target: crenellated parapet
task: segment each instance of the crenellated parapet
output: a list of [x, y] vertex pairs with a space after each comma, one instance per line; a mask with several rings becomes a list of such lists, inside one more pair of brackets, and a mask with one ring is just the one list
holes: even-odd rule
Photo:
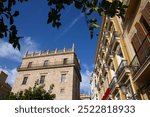
[[44, 51], [32, 52], [29, 53], [28, 49], [27, 52], [25, 54], [24, 58], [33, 57], [43, 56], [48, 55], [62, 54], [66, 53], [75, 52], [74, 43], [72, 47], [73, 48], [67, 49], [64, 47], [63, 49], [59, 50], [57, 48], [54, 50], [48, 50]]

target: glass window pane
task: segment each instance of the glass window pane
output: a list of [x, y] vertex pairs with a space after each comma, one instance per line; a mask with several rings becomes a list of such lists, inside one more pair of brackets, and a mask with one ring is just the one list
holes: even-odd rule
[[27, 81], [28, 77], [24, 77], [22, 84], [23, 85], [27, 83]]
[[66, 80], [66, 74], [62, 74], [61, 77], [61, 82], [65, 82]]
[[29, 62], [28, 64], [28, 68], [30, 68], [32, 66], [32, 62]]
[[67, 60], [69, 59], [65, 58], [63, 60], [63, 64], [67, 64]]
[[45, 76], [43, 76], [45, 75], [41, 76], [40, 80], [40, 84], [43, 84], [45, 80]]
[[46, 60], [45, 59], [43, 67], [44, 66], [48, 66], [48, 62], [50, 61]]

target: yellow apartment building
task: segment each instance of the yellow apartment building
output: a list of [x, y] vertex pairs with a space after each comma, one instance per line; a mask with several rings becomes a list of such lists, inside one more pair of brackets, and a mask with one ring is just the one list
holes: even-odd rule
[[120, 0], [128, 6], [125, 15], [123, 19], [116, 16], [112, 18], [106, 16], [102, 16], [101, 30], [100, 30], [98, 43], [95, 58], [95, 67], [93, 73], [96, 74], [97, 84], [98, 96], [100, 100], [136, 100], [134, 99], [146, 100], [150, 99], [150, 4], [149, 0]]

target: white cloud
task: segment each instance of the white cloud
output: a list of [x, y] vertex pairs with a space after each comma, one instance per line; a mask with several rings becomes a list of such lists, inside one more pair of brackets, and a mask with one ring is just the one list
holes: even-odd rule
[[[32, 51], [33, 51], [37, 50], [37, 46], [38, 47], [36, 42], [31, 39], [31, 37], [24, 37], [26, 38], [22, 39], [20, 43], [21, 43], [21, 51], [17, 50], [19, 49], [14, 49], [11, 44], [7, 43], [9, 42], [0, 41], [0, 58], [3, 59], [7, 58], [7, 59], [19, 62], [21, 62], [22, 57], [25, 53], [27, 50]], [[0, 70], [4, 71], [8, 76], [7, 81], [9, 84], [13, 85], [14, 82], [17, 74], [17, 70], [16, 68], [12, 69], [6, 68], [10, 66], [9, 65], [5, 67], [1, 65], [0, 68]]]
[[20, 54], [19, 50], [13, 48], [12, 45], [7, 42], [0, 41], [0, 58], [5, 58], [12, 59], [16, 61], [20, 61], [21, 59], [21, 52]]
[[24, 37], [23, 41], [21, 43], [21, 49], [22, 51], [21, 52], [23, 56], [27, 50], [31, 51], [29, 52], [36, 51], [38, 47], [38, 45], [29, 35], [28, 37]]
[[7, 82], [12, 86], [14, 84], [16, 77], [17, 73], [17, 69], [16, 68], [12, 69], [3, 68], [5, 69], [1, 68], [0, 67], [0, 72], [2, 70], [3, 71], [8, 75], [7, 79], [6, 83]]
[[25, 45], [31, 45], [32, 47], [33, 43], [33, 40], [32, 42], [31, 37], [27, 37], [23, 39], [25, 40], [23, 41], [27, 44]]
[[85, 70], [89, 70], [89, 69], [88, 65], [84, 64], [82, 65]]
[[27, 50], [32, 51], [37, 50], [37, 43], [32, 40], [31, 37], [25, 37], [21, 43], [21, 51], [17, 50], [19, 49], [14, 49], [12, 45], [7, 42], [1, 41], [0, 42], [0, 58], [5, 58], [13, 60], [20, 62], [21, 62], [21, 59], [23, 55], [24, 55]]
[[82, 12], [80, 15], [73, 20], [70, 24], [71, 25], [67, 25], [69, 26], [64, 29], [66, 30], [62, 30], [64, 31], [55, 39], [58, 40], [59, 39], [66, 33], [75, 25], [78, 20], [79, 22], [79, 18], [80, 20], [84, 15]]
[[90, 79], [92, 72], [93, 71], [90, 71], [88, 66], [85, 64], [83, 64], [83, 66], [85, 69], [85, 71], [83, 72], [81, 72], [82, 80], [80, 89], [81, 91], [81, 93], [90, 94], [90, 89], [91, 91], [90, 86]]

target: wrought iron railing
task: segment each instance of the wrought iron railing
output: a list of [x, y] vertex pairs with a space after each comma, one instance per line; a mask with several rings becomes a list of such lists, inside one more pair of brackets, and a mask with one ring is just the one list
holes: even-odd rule
[[148, 33], [144, 40], [143, 41], [143, 42], [137, 51], [135, 55], [130, 64], [131, 70], [133, 75], [137, 73], [137, 72], [140, 68], [145, 62], [147, 59], [148, 58], [150, 57], [150, 34]]
[[134, 56], [134, 57], [131, 62], [130, 65], [132, 75], [135, 75], [138, 70], [139, 70], [140, 66], [140, 64], [138, 60], [137, 56]]
[[117, 77], [115, 75], [110, 83], [109, 88], [110, 86], [111, 91], [114, 89], [117, 82]]
[[[121, 74], [123, 72], [123, 70], [125, 67], [128, 67], [127, 62], [126, 60], [122, 60], [119, 66], [118, 66], [118, 69], [117, 69], [116, 74], [117, 74], [117, 78], [119, 78]], [[119, 80], [119, 79], [118, 79]]]

